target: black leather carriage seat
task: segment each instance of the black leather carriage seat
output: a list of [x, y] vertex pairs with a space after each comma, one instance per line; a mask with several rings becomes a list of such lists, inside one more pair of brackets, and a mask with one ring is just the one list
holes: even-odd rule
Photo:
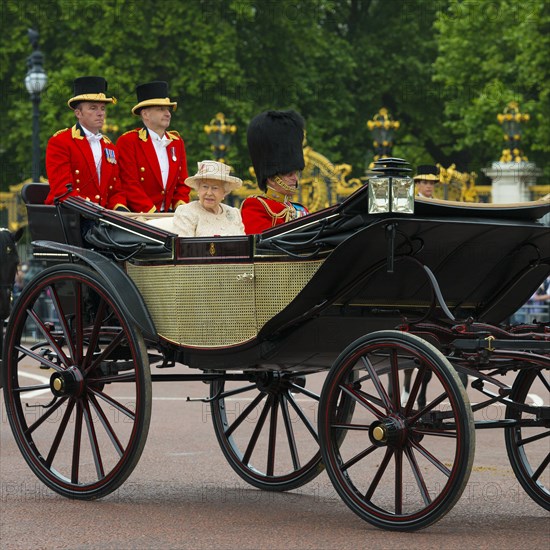
[[24, 185], [21, 191], [21, 195], [27, 209], [29, 228], [32, 240], [46, 240], [64, 243], [68, 240], [68, 244], [81, 246], [82, 242], [80, 224], [80, 214], [64, 209], [61, 211], [67, 234], [67, 240], [65, 237], [56, 206], [44, 204], [50, 189], [49, 184], [37, 183], [29, 183]]

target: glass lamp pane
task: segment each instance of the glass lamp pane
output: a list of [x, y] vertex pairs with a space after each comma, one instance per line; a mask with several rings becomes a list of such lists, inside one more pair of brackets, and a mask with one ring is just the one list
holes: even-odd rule
[[414, 181], [410, 178], [392, 178], [392, 212], [405, 213], [410, 214], [414, 213]]
[[41, 93], [44, 89], [46, 85], [47, 81], [47, 75], [43, 72], [31, 72], [26, 75], [25, 80], [25, 85], [29, 94], [37, 93]]
[[371, 178], [368, 183], [369, 187], [369, 193], [368, 210], [369, 214], [386, 213], [390, 211], [390, 178]]

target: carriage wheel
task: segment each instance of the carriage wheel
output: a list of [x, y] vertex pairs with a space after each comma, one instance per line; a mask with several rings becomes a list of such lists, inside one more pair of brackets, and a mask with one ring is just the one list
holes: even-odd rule
[[237, 382], [226, 380], [214, 381], [211, 386], [211, 397], [217, 396], [211, 403], [214, 429], [221, 448], [229, 463], [239, 476], [248, 483], [260, 489], [274, 491], [286, 491], [302, 486], [317, 476], [322, 470], [317, 431], [317, 410], [322, 379], [320, 374], [267, 371], [256, 373], [251, 373], [247, 382]]
[[521, 425], [506, 428], [504, 432], [507, 452], [511, 465], [518, 480], [529, 496], [538, 504], [545, 509], [550, 510], [550, 406], [549, 402], [550, 390], [550, 384], [548, 373], [535, 369], [520, 371], [513, 385], [510, 399], [515, 402], [529, 406], [529, 410], [521, 410], [510, 405], [506, 408], [506, 419], [512, 419], [520, 421]]
[[[328, 374], [320, 400], [319, 436], [323, 460], [332, 483], [346, 504], [363, 519], [378, 527], [393, 530], [414, 530], [426, 527], [444, 516], [458, 500], [467, 483], [472, 468], [475, 440], [473, 416], [467, 395], [455, 371], [446, 359], [436, 348], [416, 336], [396, 331], [380, 331], [358, 339], [342, 352]], [[405, 368], [418, 368], [407, 405], [401, 403], [401, 387]], [[338, 405], [344, 394], [356, 402], [350, 420], [341, 422]], [[416, 397], [427, 371], [433, 374], [428, 388], [426, 405], [420, 409], [415, 408]]]
[[116, 299], [104, 286], [100, 277], [91, 269], [76, 264], [51, 267], [44, 271], [25, 288], [11, 317], [7, 330], [3, 372], [5, 400], [9, 421], [15, 438], [23, 456], [35, 474], [51, 489], [69, 498], [92, 499], [107, 495], [120, 486], [136, 466], [146, 441], [151, 411], [151, 379], [143, 336], [122, 314]]

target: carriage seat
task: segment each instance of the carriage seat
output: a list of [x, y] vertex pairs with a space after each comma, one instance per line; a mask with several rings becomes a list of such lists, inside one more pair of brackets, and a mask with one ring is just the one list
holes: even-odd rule
[[49, 184], [37, 183], [29, 183], [24, 185], [21, 191], [21, 195], [27, 209], [29, 232], [30, 230], [31, 240], [46, 240], [64, 243], [68, 240], [70, 245], [82, 246], [82, 241], [80, 225], [80, 214], [63, 209], [61, 213], [67, 233], [67, 240], [65, 237], [57, 208], [53, 205], [46, 205], [45, 201], [50, 189]]

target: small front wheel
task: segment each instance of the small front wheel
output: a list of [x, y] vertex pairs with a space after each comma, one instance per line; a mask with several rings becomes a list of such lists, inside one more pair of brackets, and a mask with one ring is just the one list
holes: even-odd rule
[[[377, 527], [400, 531], [415, 530], [427, 527], [441, 518], [454, 506], [467, 484], [473, 463], [475, 436], [473, 416], [467, 395], [453, 367], [435, 347], [416, 336], [398, 331], [379, 331], [358, 339], [342, 352], [329, 372], [321, 394], [319, 422], [319, 436], [323, 460], [331, 481], [345, 503], [363, 519]], [[407, 404], [403, 404], [400, 398], [405, 369], [418, 369]], [[415, 408], [416, 398], [427, 373], [432, 373], [425, 406]], [[342, 415], [340, 408], [344, 396], [356, 403], [350, 415]]]

